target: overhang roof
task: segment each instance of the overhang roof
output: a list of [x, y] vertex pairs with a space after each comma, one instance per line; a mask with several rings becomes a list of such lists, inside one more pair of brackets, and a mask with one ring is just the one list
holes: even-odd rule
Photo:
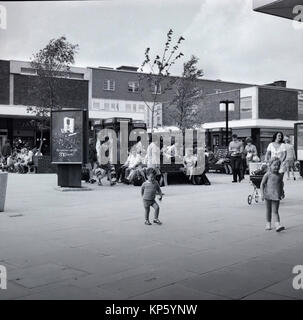
[[253, 0], [253, 10], [255, 11], [273, 15], [285, 18], [292, 19], [298, 15], [298, 13], [293, 13], [293, 9], [298, 5], [302, 5], [303, 7], [303, 0], [275, 0], [277, 1], [269, 0]]

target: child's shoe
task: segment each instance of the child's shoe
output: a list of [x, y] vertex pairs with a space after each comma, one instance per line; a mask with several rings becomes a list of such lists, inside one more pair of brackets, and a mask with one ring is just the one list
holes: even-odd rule
[[272, 228], [271, 227], [271, 223], [267, 223], [265, 229], [266, 230], [271, 230]]
[[145, 223], [145, 225], [152, 225], [150, 221], [148, 220], [146, 220]]
[[153, 222], [154, 223], [160, 225], [163, 223], [158, 219], [154, 219]]
[[276, 232], [281, 232], [279, 231], [285, 230], [285, 227], [280, 224], [281, 223], [276, 223]]

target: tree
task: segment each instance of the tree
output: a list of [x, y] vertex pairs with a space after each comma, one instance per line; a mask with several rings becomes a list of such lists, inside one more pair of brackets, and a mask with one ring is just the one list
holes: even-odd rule
[[47, 45], [42, 49], [35, 53], [31, 59], [31, 67], [37, 72], [31, 88], [30, 93], [36, 105], [27, 107], [27, 112], [32, 113], [35, 117], [37, 126], [40, 131], [40, 140], [39, 151], [40, 153], [43, 143], [43, 132], [49, 128], [49, 119], [51, 111], [60, 109], [64, 106], [58, 93], [62, 84], [61, 79], [68, 77], [71, 65], [74, 64], [74, 58], [79, 46], [69, 43], [64, 35], [57, 39], [51, 39]]
[[158, 113], [163, 111], [157, 107], [158, 106], [160, 95], [172, 89], [172, 87], [177, 78], [173, 77], [170, 77], [170, 70], [177, 60], [181, 58], [184, 54], [179, 50], [179, 46], [184, 39], [181, 35], [173, 47], [172, 42], [173, 30], [171, 28], [167, 34], [166, 42], [161, 56], [157, 54], [154, 59], [151, 59], [150, 52], [150, 48], [145, 49], [145, 58], [140, 68], [140, 72], [138, 76], [139, 91], [144, 102], [147, 108], [151, 113], [151, 129], [153, 132], [154, 124], [154, 118]]
[[175, 94], [172, 100], [169, 104], [168, 109], [168, 117], [171, 122], [181, 129], [193, 128], [201, 123], [201, 117], [200, 110], [198, 106], [200, 104], [203, 97], [203, 89], [197, 85], [197, 80], [203, 76], [203, 69], [198, 69], [197, 64], [199, 59], [193, 55], [188, 61], [184, 63], [182, 76], [176, 81], [175, 88]]

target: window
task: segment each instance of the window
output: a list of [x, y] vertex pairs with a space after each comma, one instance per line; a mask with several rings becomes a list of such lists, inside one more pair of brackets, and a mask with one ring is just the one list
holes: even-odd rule
[[103, 90], [108, 91], [115, 91], [115, 81], [113, 80], [104, 80], [103, 86]]
[[126, 112], [131, 112], [132, 105], [130, 104], [126, 104]]
[[154, 94], [161, 94], [161, 84], [158, 84], [158, 88], [157, 89], [157, 84], [154, 84], [153, 93]]
[[36, 75], [37, 73], [37, 71], [35, 69], [31, 68], [29, 68], [21, 67], [21, 73], [25, 74]]
[[133, 112], [137, 112], [137, 108], [136, 104], [133, 104]]
[[81, 73], [70, 72], [69, 74], [69, 78], [74, 79], [84, 79], [84, 75], [85, 74]]
[[104, 103], [104, 109], [105, 111], [109, 111], [110, 104], [108, 103]]
[[250, 96], [248, 97], [244, 97], [240, 99], [240, 119], [251, 119], [252, 117], [252, 97]]
[[138, 92], [139, 90], [139, 82], [135, 81], [132, 81], [128, 82], [128, 91], [131, 92]]
[[92, 109], [95, 110], [99, 110], [100, 108], [100, 103], [98, 102], [93, 102], [93, 106]]
[[303, 120], [303, 100], [298, 100], [298, 120]]
[[145, 110], [145, 106], [143, 105], [139, 105], [139, 112], [143, 112], [144, 114]]
[[111, 103], [111, 111], [119, 111], [119, 104], [117, 103]]

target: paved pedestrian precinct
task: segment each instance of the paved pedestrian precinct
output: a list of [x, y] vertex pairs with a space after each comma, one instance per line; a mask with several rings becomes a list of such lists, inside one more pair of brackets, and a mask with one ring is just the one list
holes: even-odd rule
[[281, 201], [281, 209], [287, 232], [268, 232], [264, 230], [264, 202], [247, 205], [247, 195], [251, 188], [247, 178], [240, 184], [230, 184], [230, 175], [209, 174], [212, 186], [172, 185], [162, 188], [166, 198], [161, 208], [165, 214], [165, 223], [159, 228], [145, 228], [142, 224], [142, 201], [139, 187], [125, 185], [115, 188], [106, 185], [102, 188], [89, 184], [93, 190], [82, 192], [60, 192], [55, 189], [57, 175], [27, 175], [9, 174], [6, 211], [0, 214], [0, 265], [6, 266], [8, 279], [7, 290], [0, 290], [0, 299], [217, 299], [303, 299], [303, 290], [295, 290], [293, 286], [293, 268], [297, 265], [303, 265], [303, 217], [302, 178], [285, 182], [286, 198]]

